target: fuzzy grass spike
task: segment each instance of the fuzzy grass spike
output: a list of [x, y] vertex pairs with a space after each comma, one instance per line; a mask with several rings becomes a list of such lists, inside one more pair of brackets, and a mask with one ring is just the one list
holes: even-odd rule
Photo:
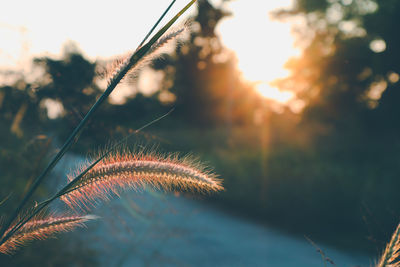
[[[170, 42], [174, 40], [180, 40], [178, 39], [186, 30], [187, 26], [186, 25], [183, 27], [171, 30], [163, 35], [161, 38], [154, 43], [146, 54], [133, 66], [129, 70], [125, 79], [123, 80], [134, 81], [138, 77], [139, 73], [143, 68], [151, 63], [155, 59], [161, 56], [160, 49], [162, 48]], [[104, 77], [107, 81], [108, 86], [112, 81], [113, 77], [123, 69], [126, 68], [129, 63], [131, 53], [126, 55], [118, 57], [110, 63], [103, 69], [105, 70], [100, 71], [99, 75]]]
[[388, 243], [386, 248], [378, 264], [377, 263], [377, 267], [400, 267], [400, 224], [399, 224], [396, 229], [393, 235], [392, 236], [391, 241]]
[[[84, 210], [88, 209], [100, 199], [108, 199], [111, 194], [119, 194], [122, 190], [129, 189], [141, 189], [149, 185], [159, 189], [172, 190], [176, 189], [180, 190], [202, 192], [213, 192], [223, 190], [221, 182], [216, 176], [190, 157], [179, 158], [177, 154], [166, 156], [161, 156], [155, 153], [150, 153], [142, 152], [134, 154], [135, 153], [118, 153], [111, 155], [104, 159], [87, 173], [68, 193], [64, 194], [61, 198], [64, 202], [72, 208], [78, 207]], [[69, 176], [69, 180], [73, 180], [73, 176]]]
[[[7, 254], [12, 254], [21, 246], [32, 240], [42, 240], [50, 237], [57, 233], [70, 231], [77, 227], [81, 226], [82, 227], [86, 221], [97, 219], [97, 216], [91, 215], [86, 215], [84, 216], [49, 216], [42, 218], [38, 216], [34, 219], [26, 223], [17, 231], [5, 242], [0, 246], [0, 253]], [[4, 233], [7, 234], [9, 230]]]

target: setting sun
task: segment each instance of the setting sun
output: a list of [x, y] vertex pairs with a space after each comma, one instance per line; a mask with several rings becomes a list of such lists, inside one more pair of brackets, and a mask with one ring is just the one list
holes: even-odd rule
[[274, 100], [278, 102], [283, 104], [288, 102], [289, 101], [294, 98], [294, 93], [292, 92], [286, 91], [282, 91], [275, 87], [273, 87], [265, 83], [261, 83], [263, 84], [259, 84], [256, 86], [258, 91], [263, 97]]
[[[64, 13], [54, 13], [36, 8], [36, 14], [19, 10], [18, 1], [10, 3], [9, 10], [11, 15], [5, 17], [0, 23], [0, 33], [7, 37], [0, 47], [0, 70], [9, 68], [28, 71], [30, 67], [29, 62], [33, 56], [52, 55], [58, 55], [63, 44], [72, 40], [90, 59], [105, 58], [128, 51], [146, 34], [141, 27], [133, 26], [128, 27], [124, 25], [151, 24], [167, 4], [158, 0], [157, 10], [151, 13], [153, 17], [136, 16], [132, 17], [128, 13], [124, 14], [126, 8], [118, 12], [110, 11], [106, 5], [102, 4], [97, 6], [97, 14], [84, 12], [91, 9], [91, 2], [78, 2], [81, 7], [79, 14], [75, 12], [74, 18], [77, 23], [67, 24], [69, 13], [73, 13], [75, 4], [66, 5], [68, 12]], [[217, 6], [221, 5], [233, 15], [222, 20], [217, 29], [224, 45], [235, 52], [238, 58], [238, 67], [242, 74], [244, 79], [255, 84], [259, 94], [268, 99], [274, 100], [280, 104], [289, 105], [295, 98], [295, 93], [287, 91], [283, 92], [270, 85], [274, 80], [288, 76], [289, 72], [283, 67], [289, 58], [299, 54], [299, 50], [293, 47], [294, 38], [291, 33], [291, 25], [271, 18], [270, 11], [291, 6], [291, 0], [273, 1], [231, 1], [223, 3], [219, 0], [210, 1]], [[118, 32], [116, 39], [111, 44], [106, 35], [111, 32]], [[138, 2], [126, 3], [118, 1], [120, 5], [116, 4], [115, 6], [128, 5], [134, 5]], [[84, 22], [88, 20], [96, 21], [96, 28]], [[107, 21], [94, 19], [108, 14]], [[52, 6], [50, 0], [42, 0], [43, 5]], [[183, 5], [185, 1], [177, 1], [175, 9]], [[142, 6], [144, 10], [152, 8], [143, 2]], [[47, 24], [48, 20], [52, 20], [52, 25]], [[85, 28], [77, 25], [85, 25]], [[123, 22], [121, 27], [119, 21]], [[52, 38], [47, 38], [50, 34]], [[88, 35], [89, 30], [92, 34]]]
[[231, 2], [228, 7], [234, 15], [223, 21], [218, 29], [221, 35], [223, 43], [237, 54], [238, 60], [238, 67], [242, 71], [244, 79], [252, 82], [256, 82], [257, 89], [262, 96], [276, 101], [283, 104], [295, 98], [293, 92], [283, 92], [276, 88], [271, 86], [270, 83], [279, 78], [283, 78], [289, 75], [289, 71], [284, 68], [284, 65], [289, 58], [298, 55], [299, 51], [293, 47], [294, 38], [291, 33], [290, 23], [284, 23], [272, 19], [269, 13], [275, 9], [290, 7], [291, 0], [285, 0], [283, 1], [256, 1], [258, 2], [240, 1]]

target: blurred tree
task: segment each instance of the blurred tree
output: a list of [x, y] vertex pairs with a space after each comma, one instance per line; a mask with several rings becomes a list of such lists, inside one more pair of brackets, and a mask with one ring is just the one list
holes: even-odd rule
[[170, 101], [176, 108], [175, 113], [185, 121], [195, 126], [213, 126], [221, 124], [244, 123], [252, 122], [252, 117], [257, 105], [256, 104], [259, 99], [252, 91], [249, 85], [244, 84], [238, 77], [240, 76], [236, 67], [236, 60], [234, 53], [224, 48], [215, 32], [218, 23], [225, 17], [230, 15], [221, 8], [215, 7], [205, 0], [198, 1], [198, 13], [194, 16], [190, 31], [189, 40], [182, 45], [177, 47], [176, 54], [156, 61], [154, 65], [155, 69], [164, 71], [165, 75], [164, 85], [160, 92], [159, 98], [162, 102], [164, 97], [170, 95], [174, 101]]
[[[313, 176], [312, 172], [322, 168], [326, 164], [329, 168], [317, 174], [311, 186], [317, 186], [318, 190], [330, 198], [325, 200], [315, 192], [312, 197], [330, 212], [336, 207], [335, 220], [337, 225], [353, 224], [364, 237], [368, 235], [374, 239], [383, 240], [388, 238], [388, 233], [398, 222], [400, 208], [397, 195], [392, 189], [400, 186], [398, 165], [399, 149], [398, 143], [400, 130], [397, 120], [400, 111], [400, 107], [397, 103], [400, 96], [399, 80], [400, 66], [400, 38], [393, 26], [399, 23], [400, 2], [395, 0], [376, 1], [372, 0], [297, 0], [291, 10], [282, 10], [275, 13], [278, 18], [299, 18], [303, 23], [295, 29], [300, 43], [304, 48], [301, 57], [289, 61], [287, 65], [292, 73], [288, 78], [280, 80], [277, 84], [286, 90], [293, 90], [308, 103], [302, 114], [303, 127], [309, 129], [316, 144], [303, 152], [312, 151], [317, 154], [312, 164], [300, 163], [312, 167], [306, 172], [306, 176]], [[331, 183], [336, 180], [335, 184], [323, 190], [317, 183]], [[313, 207], [311, 214], [325, 214]], [[357, 222], [357, 218], [365, 218], [364, 222]], [[330, 214], [322, 216], [329, 218]]]
[[[53, 59], [49, 57], [40, 58], [36, 58], [34, 62], [36, 66], [44, 70], [44, 75], [37, 80], [38, 85], [35, 93], [41, 104], [49, 110], [56, 107], [58, 108], [58, 112], [51, 122], [52, 127], [51, 131], [58, 136], [61, 140], [65, 140], [70, 133], [87, 113], [96, 100], [102, 94], [102, 89], [96, 84], [96, 78], [100, 78], [96, 72], [97, 63], [93, 63], [88, 60], [79, 52], [74, 44], [69, 43], [64, 48], [64, 56], [60, 59]], [[82, 133], [82, 137], [85, 145], [76, 148], [85, 150], [99, 143], [103, 144], [107, 142], [114, 131], [116, 125], [112, 123], [115, 118], [115, 113], [111, 104], [106, 101], [96, 113], [96, 117], [101, 119], [95, 119], [90, 122]]]
[[42, 78], [41, 86], [37, 89], [37, 94], [40, 99], [51, 99], [62, 104], [65, 113], [60, 115], [74, 121], [79, 121], [81, 118], [89, 109], [101, 92], [94, 82], [95, 74], [95, 64], [91, 63], [87, 60], [77, 51], [66, 48], [66, 52], [61, 60], [57, 60], [46, 57], [44, 58], [38, 58], [34, 60], [37, 66], [43, 67], [45, 71], [45, 77]]
[[[37, 168], [42, 165], [49, 146], [47, 139], [40, 130], [44, 123], [46, 117], [43, 110], [39, 107], [39, 102], [35, 95], [31, 85], [22, 80], [17, 80], [13, 86], [4, 86], [0, 88], [0, 129], [1, 127], [0, 136], [1, 141], [0, 152], [0, 165], [1, 175], [0, 198], [4, 199], [11, 193], [10, 188], [14, 189], [17, 196], [25, 190], [34, 177], [40, 170]], [[12, 205], [5, 205], [2, 211], [7, 212], [14, 208]], [[12, 204], [15, 204], [16, 199], [14, 195]]]
[[398, 24], [399, 20], [397, 13], [400, 9], [400, 2], [394, 0], [384, 1], [362, 0], [333, 0], [327, 1], [297, 0], [292, 10], [285, 10], [275, 13], [279, 17], [292, 17], [297, 16], [303, 18], [303, 25], [296, 29], [301, 43], [306, 46], [300, 58], [290, 60], [287, 65], [292, 72], [291, 76], [278, 82], [280, 87], [298, 92], [299, 96], [309, 102], [303, 113], [304, 121], [318, 123], [324, 130], [349, 131], [366, 130], [374, 131], [399, 130], [398, 125], [393, 123], [394, 116], [400, 112], [399, 106], [395, 104], [396, 97], [399, 93], [398, 84], [400, 69], [399, 52], [400, 38], [392, 26]]

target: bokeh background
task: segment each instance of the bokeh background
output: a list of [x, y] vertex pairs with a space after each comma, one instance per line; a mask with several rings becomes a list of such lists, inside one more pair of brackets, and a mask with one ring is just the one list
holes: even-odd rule
[[[166, 48], [162, 56], [143, 69], [137, 79], [129, 79], [120, 85], [92, 119], [72, 149], [70, 157], [36, 194], [35, 200], [43, 199], [65, 181], [64, 174], [86, 155], [122, 138], [141, 126], [174, 108], [170, 115], [133, 137], [126, 145], [157, 146], [162, 153], [176, 152], [191, 153], [206, 161], [224, 181], [225, 191], [211, 196], [171, 196], [151, 192], [143, 199], [121, 200], [123, 208], [130, 210], [130, 218], [122, 218], [113, 224], [116, 229], [124, 222], [136, 221], [140, 205], [148, 207], [148, 213], [140, 217], [146, 222], [168, 219], [150, 214], [167, 208], [142, 203], [157, 201], [180, 201], [175, 208], [175, 213], [185, 213], [189, 208], [180, 204], [187, 202], [206, 213], [209, 209], [213, 212], [204, 223], [218, 223], [214, 216], [224, 216], [224, 225], [233, 229], [238, 221], [258, 229], [269, 229], [303, 242], [318, 267], [323, 265], [320, 255], [315, 251], [314, 244], [352, 255], [363, 255], [357, 264], [372, 263], [379, 255], [399, 221], [400, 202], [399, 197], [400, 130], [399, 117], [400, 41], [398, 33], [400, 2], [395, 0], [296, 0], [290, 1], [200, 0], [184, 18], [192, 21], [187, 33], [177, 44]], [[8, 199], [0, 208], [3, 215], [10, 214], [31, 183], [105, 88], [104, 71], [116, 56], [134, 50], [161, 13], [169, 5], [168, 1], [21, 1], [5, 2], [0, 18], [0, 197]], [[0, 261], [11, 266], [98, 266], [106, 262], [99, 255], [100, 248], [88, 244], [87, 230], [61, 236], [55, 240], [36, 242], [21, 250], [15, 257], [0, 257]], [[297, 259], [304, 256], [304, 247], [281, 245], [281, 257], [259, 257], [250, 253], [253, 266], [296, 266]], [[183, 257], [183, 261], [176, 262], [160, 257], [158, 262], [136, 262], [137, 265], [211, 266], [202, 261]], [[222, 247], [215, 246], [215, 256], [223, 259], [216, 266], [230, 265], [231, 254], [218, 254]], [[155, 242], [159, 236], [151, 234], [161, 230], [148, 227], [146, 237]], [[202, 247], [193, 239], [186, 247], [196, 244], [196, 251], [210, 246], [205, 241]], [[169, 17], [186, 3], [182, 0], [177, 2]], [[249, 258], [249, 250], [237, 249], [240, 257]], [[113, 231], [103, 231], [104, 241], [114, 237]], [[239, 238], [244, 244], [254, 241], [244, 235]], [[139, 257], [138, 250], [132, 248], [128, 254]], [[255, 244], [268, 243], [268, 232], [264, 239]], [[120, 259], [118, 267], [130, 263]], [[235, 261], [238, 266], [249, 262]]]

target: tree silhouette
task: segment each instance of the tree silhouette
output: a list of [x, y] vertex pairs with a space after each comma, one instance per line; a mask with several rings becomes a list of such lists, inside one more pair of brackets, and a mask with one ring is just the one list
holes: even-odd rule
[[249, 85], [244, 84], [239, 78], [239, 74], [236, 68], [236, 58], [232, 52], [224, 48], [215, 32], [218, 24], [223, 18], [230, 15], [221, 8], [215, 7], [207, 1], [198, 1], [198, 12], [193, 18], [189, 40], [182, 45], [178, 46], [174, 55], [168, 56], [156, 61], [153, 67], [158, 70], [163, 70], [165, 75], [164, 86], [159, 93], [167, 91], [176, 97], [172, 104], [176, 109], [175, 114], [188, 123], [197, 126], [211, 126], [238, 123], [249, 123], [252, 119], [257, 100]]
[[399, 127], [390, 120], [400, 112], [395, 100], [398, 95], [399, 52], [400, 39], [393, 26], [398, 24], [399, 20], [397, 13], [400, 9], [400, 3], [394, 0], [384, 1], [361, 0], [357, 1], [346, 0], [340, 1], [297, 0], [292, 10], [276, 12], [277, 17], [289, 17], [301, 14], [305, 22], [302, 28], [298, 28], [298, 33], [306, 45], [300, 58], [291, 60], [287, 65], [293, 74], [288, 78], [281, 80], [278, 84], [282, 87], [296, 91], [309, 103], [303, 115], [305, 121], [317, 123], [330, 127], [338, 132], [347, 129], [354, 131], [357, 127], [365, 130], [380, 131], [395, 130]]
[[60, 102], [68, 115], [72, 114], [74, 118], [79, 117], [84, 115], [95, 99], [100, 94], [100, 89], [94, 84], [95, 72], [95, 64], [88, 62], [83, 56], [77, 52], [68, 52], [61, 60], [57, 60], [49, 58], [37, 58], [34, 62], [39, 66], [43, 67], [48, 77], [47, 82], [40, 87], [37, 94], [40, 99], [44, 99], [49, 98]]

